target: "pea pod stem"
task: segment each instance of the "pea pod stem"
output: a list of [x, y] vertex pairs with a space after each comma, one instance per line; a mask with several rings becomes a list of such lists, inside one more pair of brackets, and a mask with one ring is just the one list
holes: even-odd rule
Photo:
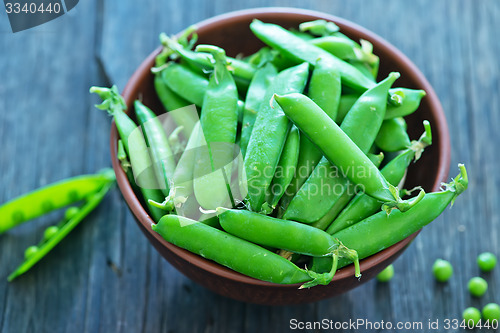
[[13, 272], [8, 277], [8, 281], [10, 282], [20, 275], [25, 273], [34, 265], [38, 262], [49, 252], [87, 216], [102, 200], [111, 187], [114, 185], [114, 178], [109, 180], [106, 184], [102, 186], [100, 190], [93, 194], [88, 196], [85, 204], [80, 208], [68, 219], [63, 220], [57, 232], [42, 242], [37, 251], [30, 256]]

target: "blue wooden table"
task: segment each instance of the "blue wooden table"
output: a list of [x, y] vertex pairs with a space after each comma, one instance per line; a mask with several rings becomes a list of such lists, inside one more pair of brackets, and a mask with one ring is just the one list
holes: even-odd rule
[[[352, 291], [335, 298], [312, 304], [282, 307], [269, 307], [241, 303], [217, 295], [189, 281], [161, 258], [138, 229], [118, 190], [114, 190], [96, 211], [30, 272], [9, 284], [5, 277], [22, 261], [24, 249], [38, 242], [47, 226], [56, 221], [59, 215], [52, 214], [0, 235], [0, 333], [49, 332], [288, 332], [295, 324], [325, 320], [340, 323], [364, 319], [373, 323], [423, 323], [422, 332], [431, 331], [427, 322], [439, 320], [440, 331], [457, 332], [463, 329], [444, 329], [445, 320], [460, 319], [462, 311], [469, 306], [481, 307], [489, 302], [500, 302], [500, 267], [483, 276], [490, 284], [485, 297], [474, 299], [467, 293], [466, 284], [470, 278], [480, 274], [474, 260], [481, 251], [490, 251], [500, 255], [499, 174], [500, 114], [500, 41], [498, 36], [500, 20], [500, 2], [496, 0], [348, 1], [251, 0], [243, 1], [214, 1], [192, 0], [175, 1], [89, 0], [81, 2], [68, 14], [38, 27], [14, 34], [10, 30], [6, 13], [0, 12], [0, 203], [38, 187], [67, 177], [93, 172], [110, 165], [109, 141], [110, 117], [92, 107], [99, 100], [88, 93], [89, 86], [116, 84], [122, 89], [135, 68], [157, 46], [159, 32], [175, 33], [200, 20], [232, 10], [270, 5], [299, 7], [317, 10], [343, 17], [370, 29], [396, 46], [418, 66], [435, 89], [443, 105], [449, 125], [452, 145], [452, 164], [450, 174], [456, 174], [458, 161], [465, 163], [469, 171], [470, 187], [455, 204], [423, 231], [395, 264], [396, 276], [388, 285], [371, 281]], [[456, 272], [448, 284], [434, 282], [430, 267], [437, 258], [448, 259], [454, 266]], [[356, 332], [348, 326], [338, 332]], [[372, 331], [361, 325], [357, 331]], [[379, 332], [396, 331], [382, 328]]]

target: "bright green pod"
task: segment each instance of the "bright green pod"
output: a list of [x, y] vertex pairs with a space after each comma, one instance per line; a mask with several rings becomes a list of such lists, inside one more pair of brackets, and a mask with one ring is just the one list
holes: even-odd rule
[[111, 88], [95, 87], [90, 88], [90, 93], [96, 93], [103, 99], [103, 103], [95, 106], [102, 110], [107, 110], [107, 112], [113, 116], [120, 137], [126, 152], [129, 157], [136, 185], [140, 188], [142, 195], [145, 200], [153, 220], [158, 221], [164, 214], [164, 212], [150, 204], [148, 200], [153, 200], [159, 202], [163, 201], [164, 196], [160, 190], [152, 167], [152, 163], [144, 137], [140, 128], [125, 114], [126, 105], [123, 99], [120, 95], [116, 86]]
[[199, 222], [174, 215], [166, 215], [156, 225], [152, 224], [152, 229], [162, 236], [166, 241], [227, 267], [242, 274], [265, 281], [282, 284], [306, 283], [301, 287], [311, 287], [318, 284], [328, 284], [334, 274], [319, 274], [301, 269], [288, 260], [264, 248]]
[[250, 28], [255, 35], [266, 44], [280, 51], [286, 57], [298, 61], [303, 61], [308, 62], [314, 66], [319, 58], [329, 62], [337, 68], [342, 78], [343, 84], [357, 90], [362, 91], [369, 89], [374, 85], [373, 81], [367, 78], [355, 68], [351, 65], [328, 52], [296, 36], [287, 30], [275, 24], [264, 23], [258, 20], [255, 20], [250, 24]]
[[[274, 98], [288, 117], [301, 129], [304, 134], [322, 150], [325, 156], [330, 162], [338, 167], [346, 177], [350, 179], [354, 184], [358, 184], [366, 193], [376, 198], [385, 202], [389, 202], [400, 201], [397, 190], [388, 183], [377, 168], [349, 136], [311, 100], [307, 96], [297, 93], [292, 93], [284, 96], [274, 95]], [[322, 127], [317, 125], [322, 123]], [[334, 142], [338, 144], [332, 144]]]
[[[331, 63], [326, 62], [321, 59], [319, 59], [314, 69], [309, 83], [308, 96], [329, 116], [334, 120], [336, 119], [341, 93], [341, 80], [340, 75], [336, 68], [331, 66]], [[305, 182], [313, 171], [323, 156], [322, 152], [304, 135], [300, 139], [300, 149], [295, 176], [286, 192], [286, 196], [283, 199], [281, 204], [282, 210], [286, 208], [293, 197]]]
[[389, 119], [397, 117], [404, 117], [411, 114], [417, 110], [420, 105], [422, 98], [426, 96], [426, 92], [424, 90], [420, 90], [404, 88], [394, 88], [389, 91], [391, 95], [395, 95], [399, 96], [401, 100], [399, 105], [393, 105], [389, 103], [386, 112], [384, 119]]
[[407, 148], [411, 143], [409, 136], [407, 132], [407, 125], [403, 117], [397, 117], [390, 119], [384, 120], [375, 140], [375, 143], [377, 147], [386, 152], [394, 152], [402, 150]]
[[227, 62], [225, 51], [219, 47], [208, 45], [199, 45], [196, 50], [204, 52], [211, 52], [216, 62], [214, 71], [210, 78], [204, 97], [200, 121], [208, 152], [199, 149], [195, 164], [193, 186], [196, 199], [204, 209], [212, 210], [220, 206], [232, 205], [230, 195], [229, 182], [231, 178], [231, 169], [236, 139], [238, 119], [238, 93], [234, 79], [227, 67]]
[[11, 200], [5, 203], [0, 206], [0, 234], [10, 229], [27, 221], [31, 220], [55, 210], [59, 209], [84, 199], [88, 196], [97, 191], [112, 180], [114, 180], [114, 170], [106, 169], [96, 174], [77, 176], [54, 183], [45, 186]]
[[176, 165], [168, 139], [162, 124], [154, 112], [137, 99], [134, 104], [135, 113], [144, 135], [148, 146], [156, 178], [165, 196], [169, 195], [169, 182], [172, 178]]
[[265, 98], [264, 99], [267, 89], [268, 89], [277, 73], [276, 67], [269, 62], [257, 70], [249, 86], [244, 105], [240, 145], [243, 156], [245, 156], [246, 151], [257, 115], [262, 103], [266, 103]]
[[[264, 102], [259, 110], [249, 142], [244, 162], [248, 192], [247, 204], [250, 210], [260, 212], [263, 204], [265, 200], [266, 192], [272, 181], [281, 153], [288, 132], [290, 128], [290, 122], [279, 106], [273, 108], [269, 103]], [[305, 62], [300, 65], [289, 68], [279, 73], [274, 80], [272, 84], [266, 92], [264, 101], [269, 101], [275, 92], [285, 94], [295, 92], [302, 92], [305, 87], [309, 73], [309, 65]]]
[[182, 126], [182, 131], [186, 137], [189, 137], [195, 125], [199, 119], [197, 114], [190, 112], [178, 112], [183, 108], [191, 104], [172, 91], [165, 82], [163, 75], [163, 71], [162, 71], [155, 74], [154, 83], [156, 93], [166, 111], [170, 112], [168, 116], [172, 116], [175, 122], [178, 127]]
[[[424, 124], [426, 130], [419, 140], [412, 143], [411, 146], [401, 153], [382, 168], [381, 172], [389, 183], [396, 186], [400, 183], [406, 173], [407, 168], [413, 160], [418, 160], [424, 149], [432, 143], [432, 139], [429, 122], [425, 121]], [[332, 224], [328, 227], [327, 232], [333, 234], [368, 217], [381, 209], [382, 204], [377, 200], [367, 195], [360, 193], [354, 198], [349, 203], [342, 211]]]
[[269, 202], [268, 202], [272, 209], [275, 209], [279, 201], [288, 188], [297, 169], [297, 164], [299, 157], [299, 151], [300, 137], [299, 130], [296, 126], [292, 126], [285, 143], [275, 173], [272, 183], [269, 189], [271, 196]]
[[[440, 192], [427, 193], [413, 208], [406, 212], [395, 211], [388, 215], [385, 211], [381, 211], [349, 227], [338, 232], [332, 235], [346, 246], [357, 251], [360, 259], [362, 259], [381, 251], [393, 245], [409, 236], [422, 228], [437, 218], [448, 206], [453, 204], [457, 196], [467, 189], [468, 183], [467, 174], [464, 165], [459, 165], [461, 173], [450, 183], [444, 185], [445, 190]], [[342, 267], [350, 263], [348, 260], [341, 259], [338, 265]], [[360, 235], [370, 235], [370, 237], [360, 237]]]
[[197, 106], [202, 107], [204, 96], [209, 83], [207, 78], [193, 71], [188, 67], [184, 65], [172, 62], [170, 61], [162, 71], [162, 76], [167, 86], [179, 96], [191, 103], [195, 104]]
[[219, 208], [217, 210], [220, 224], [225, 231], [235, 236], [259, 245], [287, 250], [296, 253], [321, 257], [331, 255], [337, 248], [339, 244], [333, 237], [320, 229], [314, 228], [305, 224], [292, 221], [279, 219], [246, 210], [238, 210]]
[[108, 179], [108, 181], [101, 188], [91, 195], [87, 196], [86, 201], [74, 214], [70, 214], [69, 218], [65, 217], [63, 221], [58, 225], [57, 230], [53, 229], [50, 233], [45, 234], [49, 237], [44, 238], [38, 246], [33, 246], [27, 249], [25, 259], [8, 277], [9, 282], [28, 271], [68, 235], [89, 213], [93, 211], [102, 200], [106, 194], [114, 185], [114, 172], [113, 177]]

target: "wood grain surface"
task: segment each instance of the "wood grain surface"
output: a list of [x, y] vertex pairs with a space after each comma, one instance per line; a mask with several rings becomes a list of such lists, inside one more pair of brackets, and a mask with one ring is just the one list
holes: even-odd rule
[[[45, 332], [288, 332], [292, 318], [302, 322], [329, 320], [336, 322], [363, 319], [373, 322], [422, 322], [424, 329], [415, 332], [436, 332], [426, 328], [429, 320], [439, 320], [442, 333], [445, 319], [460, 319], [462, 311], [470, 305], [481, 307], [489, 302], [500, 302], [500, 267], [484, 276], [491, 286], [484, 298], [472, 299], [465, 286], [470, 278], [480, 274], [474, 259], [481, 251], [490, 251], [500, 255], [499, 174], [500, 114], [500, 41], [499, 37], [500, 5], [499, 0], [426, 0], [418, 1], [318, 0], [314, 1], [280, 0], [213, 1], [193, 0], [173, 1], [83, 0], [68, 14], [44, 25], [14, 34], [10, 30], [5, 12], [0, 12], [0, 203], [33, 189], [66, 177], [93, 172], [110, 165], [108, 142], [110, 117], [92, 106], [99, 101], [88, 93], [89, 86], [116, 84], [122, 89], [135, 68], [157, 45], [160, 31], [172, 34], [205, 18], [237, 9], [267, 6], [288, 6], [312, 9], [340, 16], [370, 29], [396, 46], [418, 66], [436, 90], [445, 110], [452, 142], [452, 176], [458, 172], [457, 163], [466, 163], [471, 185], [456, 203], [423, 231], [395, 264], [396, 275], [388, 285], [372, 281], [342, 296], [308, 305], [273, 307], [245, 304], [221, 297], [191, 282], [163, 260], [140, 232], [118, 190], [114, 190], [86, 220], [30, 272], [11, 283], [6, 282], [7, 275], [22, 261], [25, 248], [39, 241], [46, 226], [56, 222], [59, 216], [55, 213], [19, 227], [0, 236], [0, 333]], [[434, 282], [430, 267], [437, 258], [448, 259], [454, 266], [456, 272], [448, 284]], [[351, 327], [337, 332], [356, 332]], [[372, 331], [361, 327], [358, 332]], [[382, 329], [378, 332], [399, 331]]]

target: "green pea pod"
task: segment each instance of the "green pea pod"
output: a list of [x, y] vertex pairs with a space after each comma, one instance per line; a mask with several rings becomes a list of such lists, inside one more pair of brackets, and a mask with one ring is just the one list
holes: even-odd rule
[[[213, 55], [209, 53], [197, 52], [192, 51], [182, 45], [175, 40], [162, 33], [160, 36], [160, 40], [165, 47], [175, 52], [185, 61], [204, 70], [209, 70], [214, 69], [214, 63], [215, 63]], [[241, 79], [240, 82], [246, 84], [247, 89], [257, 69], [253, 64], [235, 58], [227, 57], [230, 68], [235, 78]]]
[[356, 270], [355, 277], [361, 276], [356, 252], [345, 247], [325, 232], [301, 223], [279, 219], [252, 212], [245, 210], [231, 210], [223, 208], [218, 208], [217, 211], [220, 223], [222, 227], [226, 232], [251, 242], [264, 246], [284, 249], [297, 253], [321, 257], [329, 256], [338, 257], [346, 257], [355, 262]]
[[392, 95], [398, 95], [401, 99], [400, 105], [395, 105], [389, 104], [385, 115], [384, 119], [389, 119], [397, 117], [403, 117], [411, 114], [417, 110], [423, 97], [427, 96], [424, 90], [419, 90], [404, 88], [395, 88], [388, 91]]
[[[413, 141], [408, 148], [388, 163], [381, 171], [388, 182], [395, 186], [399, 184], [403, 178], [410, 163], [414, 160], [418, 160], [425, 147], [431, 144], [432, 140], [430, 125], [428, 121], [424, 121], [425, 132], [418, 141]], [[361, 193], [354, 197], [335, 219], [333, 223], [328, 227], [327, 232], [333, 234], [362, 220], [377, 212], [381, 207], [381, 203], [377, 200], [367, 195]]]
[[225, 266], [242, 274], [265, 281], [282, 284], [304, 283], [303, 287], [310, 287], [320, 284], [328, 284], [333, 276], [332, 272], [325, 274], [319, 274], [301, 269], [288, 260], [264, 248], [199, 222], [174, 215], [166, 215], [156, 224], [152, 225], [153, 230], [162, 236], [166, 241]]
[[[311, 225], [316, 228], [323, 230], [326, 230], [332, 222], [338, 215], [342, 210], [353, 198], [356, 194], [356, 188], [354, 184], [349, 181], [343, 193], [336, 199], [334, 204], [326, 214], [318, 220]], [[382, 153], [376, 154], [378, 155], [368, 153], [367, 155], [369, 158], [377, 168], [380, 166], [384, 158], [384, 154]]]
[[[331, 118], [336, 120], [341, 92], [341, 78], [336, 68], [329, 63], [319, 59], [313, 71], [309, 85], [308, 96]], [[297, 165], [295, 176], [287, 189], [286, 194], [280, 205], [282, 209], [286, 209], [288, 204], [307, 179], [321, 159], [323, 155], [321, 151], [305, 136], [301, 136], [300, 141], [300, 146], [299, 159]]]
[[301, 23], [299, 26], [299, 30], [302, 32], [308, 32], [315, 35], [324, 36], [328, 36], [338, 32], [340, 29], [334, 22], [328, 21], [321, 19], [317, 19], [319, 20], [315, 20]]
[[142, 129], [149, 149], [153, 166], [157, 180], [165, 196], [168, 196], [169, 192], [169, 183], [172, 178], [176, 165], [165, 130], [154, 112], [137, 99], [134, 104], [135, 113]]
[[[195, 126], [187, 143], [185, 148], [180, 157], [171, 179], [171, 187], [169, 195], [165, 199], [163, 203], [161, 203], [150, 201], [150, 203], [163, 210], [170, 211], [176, 208], [177, 215], [188, 216], [187, 212], [193, 212], [189, 208], [195, 206], [197, 201], [188, 199], [195, 196], [193, 196], [193, 186], [194, 168], [197, 152], [201, 144], [200, 139], [201, 128], [199, 121]], [[184, 205], [188, 200], [187, 209]], [[195, 210], [199, 210], [197, 206]]]
[[360, 46], [352, 40], [336, 36], [325, 36], [323, 37], [315, 38], [310, 40], [309, 43], [319, 47], [324, 50], [343, 60], [347, 60], [356, 59], [356, 54], [354, 49]]
[[268, 63], [257, 70], [251, 82], [246, 96], [243, 114], [243, 123], [241, 133], [241, 138], [240, 145], [243, 156], [245, 156], [248, 144], [255, 121], [257, 117], [257, 114], [262, 102], [266, 102], [264, 98], [266, 91], [272, 82], [277, 73], [275, 66], [270, 63]]
[[[245, 158], [245, 168], [248, 193], [247, 203], [250, 210], [259, 212], [265, 199], [266, 192], [272, 181], [287, 134], [290, 128], [290, 123], [288, 119], [279, 107], [273, 108], [266, 102], [261, 104], [249, 142]], [[268, 102], [275, 92], [284, 94], [294, 92], [301, 92], [305, 87], [309, 73], [309, 66], [306, 62], [302, 64], [285, 70], [279, 73], [274, 80], [272, 84], [268, 89], [263, 100]]]
[[238, 95], [236, 85], [232, 76], [227, 67], [227, 60], [223, 49], [209, 45], [197, 45], [196, 51], [212, 52], [216, 62], [214, 71], [210, 78], [205, 94], [201, 113], [200, 122], [208, 150], [208, 154], [204, 154], [200, 151], [195, 165], [193, 186], [195, 195], [201, 206], [205, 209], [212, 210], [220, 206], [226, 206], [230, 204], [227, 199], [231, 197], [229, 186], [231, 175], [232, 163], [236, 139], [238, 119]]
[[[393, 88], [388, 90], [391, 96], [397, 95], [399, 99], [399, 103], [396, 105], [388, 103], [384, 118], [385, 120], [397, 117], [403, 117], [412, 113], [418, 109], [422, 98], [426, 95], [425, 91], [405, 88]], [[339, 108], [336, 121], [339, 125], [343, 120], [347, 113], [356, 102], [360, 95], [358, 94], [347, 94], [341, 96]]]
[[[291, 201], [283, 216], [286, 219], [291, 219], [307, 223], [313, 223], [325, 216], [338, 200], [348, 189], [348, 181], [343, 175], [347, 172], [343, 169], [331, 164], [327, 157], [323, 157], [310, 176]], [[364, 93], [355, 103], [347, 114], [340, 128], [365, 155], [372, 146], [383, 120], [386, 108], [388, 91], [393, 82], [399, 77], [399, 73], [391, 73], [386, 79]], [[305, 207], [315, 207], [314, 211], [305, 209]], [[317, 107], [322, 107], [318, 103]]]
[[180, 112], [181, 109], [191, 104], [173, 92], [165, 83], [163, 71], [162, 71], [155, 74], [154, 82], [155, 90], [166, 111], [172, 116], [177, 126], [181, 127], [185, 137], [189, 137], [195, 125], [199, 119], [197, 114], [190, 112]]
[[[306, 181], [293, 198], [284, 213], [283, 218], [287, 220], [292, 220], [310, 224], [321, 220], [335, 205], [338, 200], [346, 195], [350, 197], [355, 196], [355, 189], [345, 177], [341, 174], [341, 170], [336, 166], [331, 164], [326, 158], [323, 158]], [[370, 160], [374, 163], [380, 164], [382, 159], [380, 155], [369, 155]], [[314, 207], [314, 209], [308, 209], [308, 207]], [[333, 221], [333, 218], [328, 221]]]
[[135, 180], [148, 206], [150, 214], [156, 222], [164, 215], [163, 211], [155, 207], [149, 203], [149, 199], [159, 202], [163, 200], [164, 196], [158, 188], [158, 184], [152, 168], [152, 163], [141, 129], [125, 114], [126, 105], [123, 99], [120, 95], [116, 86], [111, 88], [97, 87], [91, 87], [89, 92], [98, 94], [103, 100], [101, 104], [96, 106], [98, 109], [105, 110], [113, 117], [125, 150], [129, 157]]
[[293, 177], [296, 172], [299, 155], [299, 149], [300, 137], [298, 127], [292, 126], [284, 145], [278, 165], [275, 172], [274, 178], [270, 187], [271, 198], [268, 202], [271, 208], [275, 209], [279, 201], [287, 189]]
[[299, 37], [295, 36], [284, 28], [274, 24], [264, 23], [258, 20], [254, 20], [250, 25], [252, 32], [266, 44], [278, 50], [285, 56], [295, 60], [308, 62], [314, 66], [319, 58], [331, 63], [333, 67], [337, 68], [341, 76], [343, 84], [360, 91], [363, 91], [372, 87], [375, 83], [368, 79], [353, 66], [322, 49], [305, 41]]
[[387, 98], [390, 88], [394, 82], [401, 74], [393, 72], [384, 80], [379, 83], [374, 87], [361, 95], [346, 115], [340, 126], [340, 127], [364, 153], [367, 153], [372, 146], [376, 138], [382, 124], [387, 107]]
[[349, 111], [358, 99], [359, 99], [360, 95], [358, 94], [346, 94], [341, 96], [339, 104], [338, 111], [336, 119], [335, 118], [336, 123], [340, 125]]
[[[307, 96], [297, 93], [292, 93], [287, 95], [281, 96], [275, 94], [274, 98], [285, 113], [305, 135], [321, 149], [328, 160], [339, 168], [346, 177], [350, 179], [353, 183], [357, 184], [368, 194], [376, 198], [385, 202], [395, 202], [399, 203], [400, 199], [396, 189], [388, 183], [377, 168], [363, 152], [335, 122], [330, 118], [311, 100]], [[322, 123], [322, 127], [317, 125]], [[338, 144], [331, 144], [333, 142]]]
[[106, 169], [96, 174], [79, 176], [63, 180], [43, 187], [18, 197], [7, 202], [0, 206], [0, 234], [10, 229], [27, 221], [34, 219], [52, 211], [59, 209], [84, 199], [101, 188], [114, 179], [114, 170]]
[[411, 143], [410, 139], [407, 132], [407, 126], [404, 118], [400, 117], [395, 117], [397, 118], [388, 119], [383, 122], [379, 132], [375, 141], [377, 147], [386, 152], [394, 152], [402, 150], [407, 148]]
[[85, 204], [81, 207], [75, 210], [69, 209], [70, 214], [65, 214], [67, 215], [60, 225], [54, 232], [46, 233], [45, 239], [36, 247], [36, 251], [30, 251], [25, 260], [15, 271], [8, 276], [8, 281], [11, 281], [20, 275], [26, 272], [46, 255], [50, 251], [86, 217], [102, 200], [111, 187], [114, 185], [114, 177], [111, 177], [112, 169], [105, 172], [109, 175], [106, 181], [97, 192], [87, 195]]
[[[422, 200], [415, 205], [412, 209], [407, 212], [396, 211], [388, 215], [382, 211], [371, 216], [353, 225], [332, 235], [348, 247], [357, 251], [360, 259], [365, 258], [391, 246], [404, 239], [422, 228], [434, 220], [445, 210], [448, 205], [453, 204], [457, 196], [467, 189], [468, 181], [466, 170], [464, 166], [460, 164], [459, 167], [461, 173], [450, 183], [444, 185], [445, 190], [440, 192], [427, 193]], [[342, 266], [349, 264], [349, 260], [342, 259], [338, 265]], [[360, 235], [370, 235], [370, 237], [360, 237]]]
[[203, 76], [193, 71], [186, 66], [178, 63], [170, 62], [162, 71], [162, 75], [165, 82], [168, 87], [179, 96], [183, 98], [189, 102], [201, 107], [203, 103], [204, 96], [208, 86], [208, 80]]

